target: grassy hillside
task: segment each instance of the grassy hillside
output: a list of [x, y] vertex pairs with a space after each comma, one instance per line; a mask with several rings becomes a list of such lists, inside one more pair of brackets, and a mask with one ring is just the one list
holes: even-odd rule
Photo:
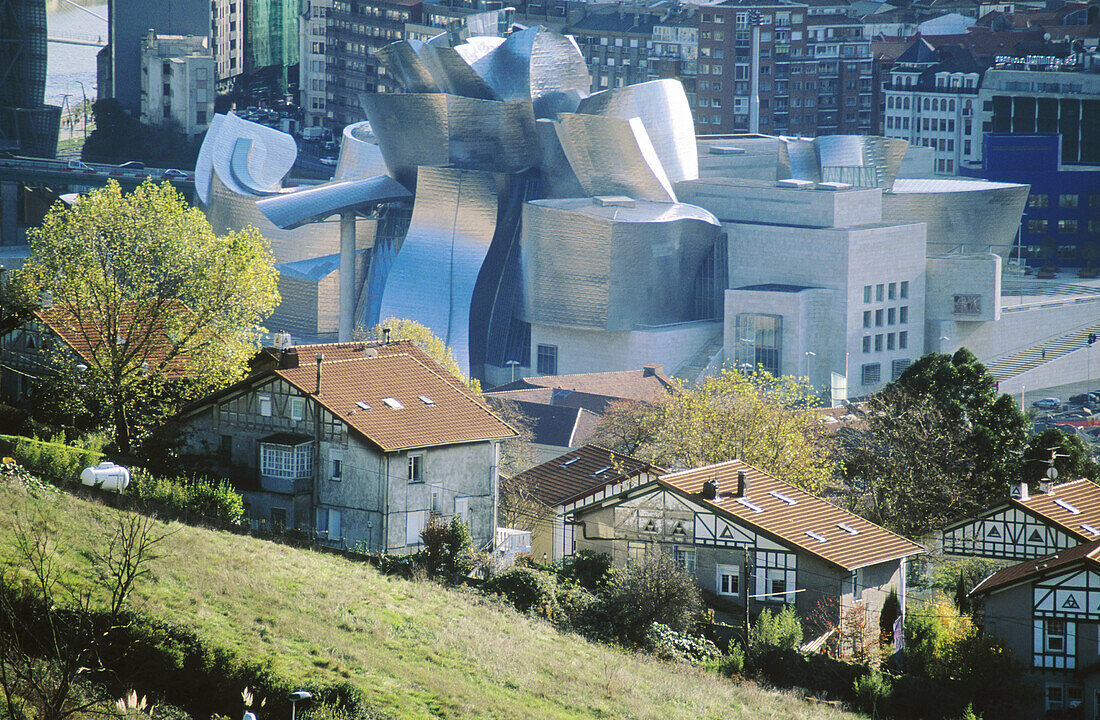
[[[451, 591], [429, 582], [412, 582], [381, 576], [371, 568], [328, 555], [293, 549], [273, 543], [170, 523], [169, 555], [155, 563], [155, 581], [144, 583], [133, 602], [152, 616], [192, 625], [201, 636], [253, 659], [269, 659], [273, 670], [301, 684], [346, 679], [362, 688], [377, 708], [401, 718], [652, 718], [656, 720], [715, 718], [781, 718], [817, 720], [855, 716], [773, 692], [587, 642], [579, 637], [560, 634], [550, 625], [519, 614], [471, 591]], [[90, 576], [89, 553], [109, 536], [111, 510], [61, 493], [34, 499], [22, 490], [0, 484], [0, 548], [10, 548], [13, 519], [44, 511], [50, 519], [56, 544], [66, 566], [78, 576]]]

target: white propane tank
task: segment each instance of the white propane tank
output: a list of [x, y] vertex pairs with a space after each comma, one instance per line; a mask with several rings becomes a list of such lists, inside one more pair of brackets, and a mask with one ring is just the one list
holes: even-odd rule
[[105, 460], [94, 467], [87, 467], [81, 473], [80, 477], [82, 485], [99, 487], [104, 490], [119, 492], [126, 490], [130, 482], [130, 474], [127, 468], [120, 466]]

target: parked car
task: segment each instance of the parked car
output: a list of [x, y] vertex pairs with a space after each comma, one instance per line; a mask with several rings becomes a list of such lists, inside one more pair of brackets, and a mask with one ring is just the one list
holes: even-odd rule
[[319, 162], [322, 164], [329, 166], [335, 166], [337, 163], [337, 159], [333, 157], [322, 157]]
[[165, 169], [161, 176], [161, 179], [184, 179], [188, 177], [187, 173], [177, 169]]
[[1047, 397], [1033, 402], [1032, 406], [1039, 409], [1054, 410], [1061, 407], [1061, 402], [1059, 398]]
[[140, 170], [144, 170], [146, 166], [143, 162], [139, 161], [127, 161], [127, 162], [120, 164], [118, 168], [125, 169]]
[[79, 160], [69, 160], [67, 165], [68, 169], [72, 170], [76, 170], [86, 172], [96, 172], [93, 168]]

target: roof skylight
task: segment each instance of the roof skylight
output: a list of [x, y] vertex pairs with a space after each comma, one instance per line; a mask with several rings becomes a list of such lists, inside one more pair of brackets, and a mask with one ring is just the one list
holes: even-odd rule
[[763, 512], [763, 508], [744, 498], [738, 498], [739, 503], [757, 513]]
[[1054, 502], [1068, 511], [1073, 514], [1080, 514], [1080, 510], [1075, 507], [1061, 498], [1056, 498]]
[[769, 494], [787, 504], [791, 506], [796, 505], [797, 501], [790, 497], [776, 491], [769, 491]]
[[605, 466], [597, 470], [593, 474], [592, 472], [592, 477], [597, 477], [611, 468], [611, 466]]
[[827, 542], [827, 538], [820, 534], [813, 531], [806, 531], [805, 534], [820, 543]]
[[561, 463], [560, 467], [566, 467], [576, 462], [581, 458], [578, 457], [574, 457]]
[[1095, 527], [1091, 525], [1086, 523], [1082, 523], [1080, 527], [1094, 535], [1100, 535], [1100, 530]]
[[425, 404], [430, 406], [434, 406], [436, 405], [435, 401], [431, 398], [427, 396], [423, 395], [419, 395], [418, 398]]
[[355, 403], [358, 408], [362, 410], [367, 411], [371, 410], [371, 406], [363, 401], [358, 401]]
[[853, 527], [844, 523], [838, 523], [837, 527], [852, 535], [858, 535], [859, 531]]
[[390, 408], [395, 410], [399, 410], [404, 409], [403, 404], [395, 398], [391, 397], [383, 398], [383, 402]]

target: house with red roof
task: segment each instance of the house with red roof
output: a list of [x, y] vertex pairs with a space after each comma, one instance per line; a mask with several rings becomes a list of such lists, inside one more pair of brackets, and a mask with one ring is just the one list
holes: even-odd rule
[[500, 443], [516, 433], [465, 385], [408, 340], [396, 342], [301, 346], [265, 353], [251, 376], [184, 408], [177, 419], [187, 453], [207, 460], [213, 471], [232, 477], [244, 487], [249, 517], [256, 526], [297, 528], [333, 545], [383, 553], [408, 553], [420, 549], [422, 529], [435, 517], [445, 522], [457, 514], [467, 522], [476, 545], [490, 545], [496, 529]]
[[609, 553], [619, 566], [656, 551], [674, 555], [699, 583], [709, 604], [719, 613], [738, 621], [746, 610], [794, 604], [802, 617], [822, 607], [838, 612], [862, 603], [872, 623], [877, 623], [885, 599], [892, 590], [897, 593], [904, 613], [906, 559], [924, 551], [923, 547], [736, 459], [723, 463], [666, 474], [572, 509], [576, 530], [576, 548]]

